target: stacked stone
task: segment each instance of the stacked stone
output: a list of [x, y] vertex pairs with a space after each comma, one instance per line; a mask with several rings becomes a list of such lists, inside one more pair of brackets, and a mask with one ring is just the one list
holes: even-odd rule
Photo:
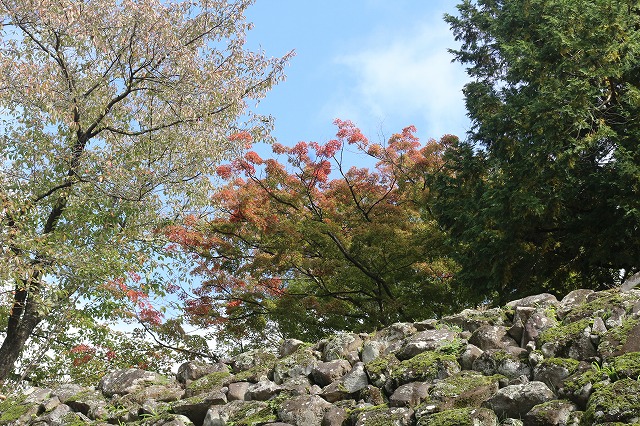
[[116, 371], [106, 375], [95, 389], [66, 384], [53, 389], [32, 388], [26, 393], [0, 402], [0, 425], [99, 425], [132, 423], [151, 426], [225, 426], [258, 425], [284, 426], [451, 425], [579, 425], [640, 423], [640, 290], [631, 289], [626, 292], [577, 290], [559, 301], [548, 293], [514, 301], [501, 308], [467, 310], [455, 315], [413, 323], [400, 323], [370, 334], [339, 333], [312, 345], [287, 339], [277, 351], [253, 350], [216, 364], [192, 362], [181, 365], [175, 379], [136, 369]]

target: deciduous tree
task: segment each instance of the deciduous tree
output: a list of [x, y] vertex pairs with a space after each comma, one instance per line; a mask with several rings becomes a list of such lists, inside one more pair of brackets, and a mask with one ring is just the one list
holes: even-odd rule
[[[183, 293], [190, 319], [205, 326], [218, 326], [223, 335], [237, 338], [251, 336], [254, 341], [263, 342], [269, 335], [313, 339], [335, 330], [369, 330], [399, 321], [410, 321], [441, 314], [455, 308], [449, 282], [456, 268], [444, 243], [445, 234], [434, 221], [429, 209], [429, 178], [442, 166], [441, 153], [455, 138], [451, 136], [421, 145], [412, 126], [392, 136], [386, 145], [372, 144], [351, 122], [337, 120], [337, 138], [324, 144], [301, 142], [292, 147], [274, 144], [272, 158], [263, 159], [254, 151], [218, 169], [218, 174], [226, 183], [212, 198], [218, 213], [212, 220], [194, 220], [165, 229], [170, 238], [196, 255], [197, 273], [204, 282], [193, 294]], [[373, 168], [348, 166], [352, 162], [370, 162]], [[286, 159], [285, 165], [278, 158]]]
[[[71, 0], [1, 0], [0, 7], [2, 34], [0, 49], [0, 105], [3, 123], [0, 132], [0, 233], [1, 237], [0, 278], [3, 287], [1, 313], [4, 338], [0, 351], [0, 382], [8, 376], [28, 340], [72, 325], [85, 328], [119, 314], [157, 321], [158, 313], [140, 299], [163, 288], [145, 271], [158, 261], [163, 242], [154, 231], [160, 222], [200, 207], [210, 188], [209, 178], [222, 158], [245, 147], [234, 135], [245, 131], [257, 139], [268, 137], [268, 119], [252, 116], [246, 102], [259, 100], [281, 77], [286, 58], [272, 58], [244, 49], [245, 34], [250, 27], [243, 14], [250, 1]], [[133, 313], [124, 309], [120, 301], [140, 297]], [[134, 272], [141, 272], [141, 279], [132, 279]]]

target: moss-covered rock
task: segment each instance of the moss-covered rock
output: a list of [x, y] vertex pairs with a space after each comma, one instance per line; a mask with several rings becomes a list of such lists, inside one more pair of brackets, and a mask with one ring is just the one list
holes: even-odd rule
[[629, 378], [637, 380], [640, 380], [640, 352], [630, 352], [614, 358], [610, 362], [610, 364], [616, 373], [618, 377], [623, 378]]
[[598, 347], [598, 352], [605, 358], [615, 357], [627, 353], [640, 351], [640, 319], [634, 318], [627, 318], [618, 326], [612, 328], [602, 335], [600, 343]]
[[35, 403], [29, 403], [25, 402], [26, 396], [20, 396], [18, 397], [11, 397], [1, 402], [0, 403], [0, 425], [26, 424], [31, 417], [37, 415], [39, 404]]
[[498, 375], [486, 376], [480, 373], [472, 371], [462, 371], [436, 383], [429, 393], [430, 397], [425, 404], [435, 404], [439, 406], [439, 410], [457, 408], [478, 407], [497, 392], [499, 388], [499, 381], [504, 376]]
[[498, 418], [491, 410], [484, 408], [461, 408], [459, 409], [451, 409], [419, 418], [417, 424], [419, 426], [498, 426]]
[[212, 372], [190, 383], [186, 386], [185, 395], [187, 397], [191, 397], [199, 394], [217, 389], [223, 386], [231, 378], [231, 374], [228, 372]]
[[392, 368], [390, 377], [385, 386], [387, 391], [394, 389], [403, 384], [416, 381], [431, 381], [437, 379], [442, 379], [461, 371], [455, 355], [445, 354], [437, 352], [424, 352], [410, 359], [401, 362]]
[[624, 422], [629, 423], [638, 421], [640, 417], [640, 381], [629, 379], [624, 379], [616, 382], [599, 388], [592, 394], [588, 402], [586, 411], [582, 421], [582, 425], [588, 425], [601, 424], [607, 422]]

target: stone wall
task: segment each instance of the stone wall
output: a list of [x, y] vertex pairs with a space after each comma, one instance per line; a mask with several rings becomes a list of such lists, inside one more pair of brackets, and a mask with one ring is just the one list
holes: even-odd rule
[[21, 395], [12, 395], [0, 405], [0, 425], [83, 425], [132, 424], [154, 426], [206, 425], [211, 426], [271, 425], [275, 426], [456, 425], [547, 425], [640, 424], [640, 290], [614, 290], [603, 292], [575, 290], [560, 301], [548, 293], [514, 301], [499, 309], [469, 310], [437, 320], [395, 324], [370, 334], [338, 333], [312, 345], [291, 339], [282, 343], [278, 353], [254, 350], [216, 364], [188, 363], [181, 366], [176, 377], [168, 378], [155, 373], [134, 369], [109, 372], [94, 389], [68, 384], [52, 389], [33, 388]]

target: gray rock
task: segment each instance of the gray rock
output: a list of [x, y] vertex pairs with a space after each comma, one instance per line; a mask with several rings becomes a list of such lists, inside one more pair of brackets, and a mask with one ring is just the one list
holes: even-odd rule
[[556, 399], [556, 395], [543, 382], [533, 381], [529, 383], [518, 385], [510, 385], [498, 390], [496, 394], [485, 402], [483, 406], [491, 409], [500, 417], [523, 418], [528, 411], [536, 405]]
[[229, 367], [225, 364], [221, 363], [209, 364], [202, 362], [191, 361], [183, 363], [179, 367], [176, 375], [176, 379], [179, 383], [186, 384], [214, 372], [229, 372]]
[[473, 370], [479, 371], [486, 375], [501, 374], [510, 379], [513, 379], [523, 375], [530, 377], [532, 372], [528, 360], [522, 356], [513, 355], [503, 350], [494, 350], [486, 351], [473, 362]]
[[559, 303], [555, 296], [547, 293], [530, 296], [520, 299], [512, 301], [506, 304], [507, 307], [515, 308], [522, 307], [545, 308], [551, 306], [555, 306], [559, 305]]
[[565, 426], [569, 424], [572, 413], [577, 410], [576, 405], [568, 401], [558, 400], [553, 400], [535, 406], [524, 416], [524, 424], [528, 426]]
[[457, 338], [458, 333], [445, 328], [438, 330], [428, 330], [416, 333], [406, 339], [401, 349], [396, 354], [399, 360], [409, 359], [425, 351], [432, 351], [444, 346], [450, 345], [452, 341]]
[[159, 384], [169, 383], [170, 380], [160, 374], [139, 369], [121, 369], [105, 375], [99, 382], [98, 388], [105, 396], [110, 397], [114, 395], [122, 395], [134, 392], [152, 384]]
[[354, 426], [375, 426], [379, 425], [392, 426], [409, 426], [413, 424], [413, 410], [409, 408], [396, 407], [385, 409], [376, 409], [359, 413]]
[[458, 359], [458, 360], [463, 370], [469, 370], [473, 369], [473, 362], [477, 359], [482, 355], [484, 351], [472, 344], [468, 344], [465, 350]]
[[588, 296], [595, 292], [592, 290], [583, 289], [579, 289], [570, 292], [561, 300], [557, 310], [557, 314], [558, 318], [562, 320], [567, 314], [577, 306], [586, 302]]
[[332, 361], [319, 363], [311, 369], [311, 375], [315, 383], [322, 387], [326, 386], [345, 375], [345, 374], [351, 370], [351, 364], [346, 360], [341, 359]]
[[521, 347], [525, 347], [530, 342], [535, 342], [540, 333], [558, 324], [552, 311], [544, 310], [537, 310], [530, 315], [525, 324], [521, 341]]
[[280, 357], [284, 357], [292, 354], [297, 351], [300, 346], [304, 344], [304, 342], [296, 339], [285, 339], [281, 344], [278, 351]]
[[235, 424], [240, 421], [244, 421], [244, 424], [263, 424], [276, 420], [274, 413], [267, 403], [260, 401], [233, 401], [225, 405], [211, 407], [207, 412], [202, 424], [204, 426], [226, 426], [230, 424]]
[[195, 396], [172, 403], [172, 411], [176, 414], [184, 415], [190, 419], [194, 424], [202, 424], [210, 407], [214, 405], [222, 405], [227, 403], [226, 395], [219, 391], [215, 391]]
[[265, 401], [272, 398], [282, 391], [281, 387], [270, 381], [261, 381], [257, 383], [250, 385], [247, 390], [245, 395], [245, 399], [249, 401]]
[[426, 399], [429, 395], [430, 384], [425, 382], [414, 382], [399, 386], [389, 398], [389, 405], [396, 407], [415, 407]]
[[346, 410], [342, 407], [332, 406], [326, 412], [323, 417], [322, 422], [322, 426], [342, 426], [348, 418], [348, 414]]
[[348, 397], [367, 387], [369, 384], [367, 374], [363, 363], [358, 363], [353, 367], [349, 373], [344, 376], [341, 380], [333, 382], [324, 388], [321, 395], [329, 402], [334, 402]]
[[520, 347], [519, 343], [514, 340], [507, 332], [507, 328], [503, 326], [484, 325], [475, 330], [469, 340], [469, 342], [483, 350], [496, 349], [504, 349], [508, 347]]
[[359, 335], [352, 333], [341, 333], [332, 336], [325, 340], [323, 350], [323, 361], [331, 361], [341, 359], [346, 359], [347, 355], [352, 352], [359, 352], [363, 342]]
[[306, 396], [301, 396], [288, 400], [284, 401], [278, 410], [278, 419], [295, 426], [321, 426], [326, 412], [333, 406], [318, 395], [308, 395]]
[[249, 387], [252, 384], [248, 382], [236, 382], [228, 384], [227, 401], [241, 400], [240, 401], [246, 400], [246, 394]]

